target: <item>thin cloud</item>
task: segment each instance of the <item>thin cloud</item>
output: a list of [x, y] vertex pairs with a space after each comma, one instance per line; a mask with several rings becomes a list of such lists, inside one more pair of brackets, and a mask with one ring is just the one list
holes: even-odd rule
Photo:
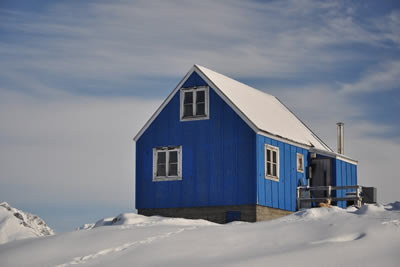
[[342, 88], [342, 92], [349, 94], [368, 92], [392, 90], [398, 88], [400, 84], [400, 61], [388, 61], [375, 66], [362, 75], [359, 81], [355, 82], [356, 83], [343, 84]]
[[[382, 45], [390, 32], [369, 31], [364, 25], [357, 24], [347, 6], [336, 3], [308, 1], [271, 2], [267, 5], [255, 2], [224, 2], [206, 1], [196, 2], [166, 1], [148, 2], [113, 1], [113, 2], [92, 2], [82, 9], [79, 5], [51, 4], [49, 12], [39, 15], [35, 13], [20, 13], [18, 17], [12, 16], [3, 17], [3, 24], [7, 31], [31, 36], [29, 43], [11, 42], [3, 45], [2, 54], [14, 56], [6, 58], [13, 70], [18, 71], [18, 65], [33, 68], [47, 74], [70, 75], [76, 79], [94, 79], [100, 76], [108, 80], [121, 81], [133, 76], [154, 75], [174, 75], [185, 72], [192, 64], [197, 63], [223, 70], [227, 73], [251, 76], [276, 77], [301, 76], [303, 72], [329, 70], [333, 64], [346, 63], [359, 55], [353, 52], [338, 52], [333, 46], [361, 43], [378, 46]], [[393, 16], [382, 18], [382, 21], [394, 21]]]

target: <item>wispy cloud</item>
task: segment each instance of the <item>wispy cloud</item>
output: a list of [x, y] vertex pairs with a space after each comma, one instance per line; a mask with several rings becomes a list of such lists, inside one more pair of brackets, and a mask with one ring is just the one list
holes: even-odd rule
[[379, 92], [390, 90], [398, 89], [400, 84], [400, 60], [395, 60], [393, 61], [384, 62], [376, 66], [372, 67], [364, 73], [358, 81], [354, 83], [343, 84], [342, 89], [343, 93], [361, 93], [378, 91]]
[[393, 11], [386, 15], [385, 16], [371, 19], [372, 24], [377, 30], [381, 32], [385, 39], [391, 41], [397, 45], [398, 46], [400, 46], [400, 11], [396, 10], [393, 10]]
[[[11, 16], [2, 16], [3, 27], [8, 32], [16, 35], [29, 37], [29, 42], [10, 41], [2, 43], [1, 54], [9, 64], [5, 65], [9, 71], [21, 72], [21, 66], [39, 71], [39, 76], [50, 75], [62, 76], [67, 75], [72, 79], [88, 80], [101, 78], [108, 81], [131, 82], [133, 76], [169, 75], [177, 77], [179, 73], [184, 73], [192, 64], [196, 63], [223, 70], [228, 74], [252, 76], [275, 77], [300, 76], [306, 72], [332, 71], [335, 63], [347, 64], [359, 56], [356, 51], [336, 50], [337, 46], [349, 45], [361, 43], [373, 46], [381, 46], [392, 36], [396, 36], [397, 27], [385, 27], [385, 31], [370, 31], [368, 27], [354, 19], [354, 11], [346, 4], [312, 1], [273, 1], [266, 5], [260, 2], [220, 1], [204, 1], [198, 2], [166, 1], [114, 1], [112, 2], [91, 2], [82, 7], [76, 4], [51, 4], [46, 13], [21, 13]], [[381, 18], [381, 23], [392, 25], [396, 20], [396, 15]], [[47, 77], [41, 78], [49, 83]]]

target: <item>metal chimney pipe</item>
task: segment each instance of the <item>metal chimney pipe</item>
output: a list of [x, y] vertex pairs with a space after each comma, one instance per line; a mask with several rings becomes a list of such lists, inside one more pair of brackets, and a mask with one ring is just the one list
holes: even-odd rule
[[340, 154], [344, 154], [344, 123], [340, 122], [338, 122], [337, 125], [337, 152]]

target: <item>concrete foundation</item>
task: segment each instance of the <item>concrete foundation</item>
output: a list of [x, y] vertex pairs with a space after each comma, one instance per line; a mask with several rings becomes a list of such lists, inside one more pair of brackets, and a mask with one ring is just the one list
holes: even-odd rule
[[270, 220], [278, 218], [292, 213], [293, 212], [257, 205], [237, 205], [233, 206], [223, 206], [201, 207], [172, 208], [141, 209], [138, 209], [138, 214], [149, 216], [153, 216], [155, 215], [167, 217], [172, 217], [192, 219], [203, 219], [217, 223], [221, 224], [226, 223], [227, 213], [232, 211], [236, 212], [240, 212], [240, 221], [252, 222]]

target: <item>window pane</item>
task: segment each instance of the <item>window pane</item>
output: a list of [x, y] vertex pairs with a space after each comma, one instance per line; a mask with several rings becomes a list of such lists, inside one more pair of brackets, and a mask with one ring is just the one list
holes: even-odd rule
[[177, 176], [178, 174], [178, 164], [176, 163], [170, 163], [169, 166], [168, 176]]
[[268, 149], [267, 150], [267, 161], [271, 161], [270, 154], [271, 151]]
[[276, 177], [277, 175], [277, 165], [275, 164], [273, 164], [273, 174], [272, 175]]
[[166, 165], [164, 164], [157, 164], [157, 176], [166, 176]]
[[166, 162], [166, 152], [164, 151], [160, 151], [162, 152], [157, 152], [158, 154], [157, 161], [158, 165], [160, 163], [165, 164]]
[[189, 104], [193, 103], [193, 92], [185, 92], [184, 95], [184, 104]]
[[277, 154], [276, 151], [272, 151], [273, 157], [273, 163], [276, 163], [277, 162], [276, 155]]
[[170, 151], [169, 154], [169, 163], [177, 163], [178, 161], [178, 152], [176, 151]]
[[196, 97], [196, 103], [205, 103], [205, 91], [197, 91], [196, 94], [197, 94]]
[[197, 104], [196, 111], [196, 115], [205, 115], [205, 104], [203, 103], [201, 104]]
[[267, 163], [267, 175], [271, 175], [271, 164], [269, 163]]
[[182, 116], [187, 117], [193, 116], [193, 108], [192, 104], [185, 104], [184, 107], [184, 115]]

